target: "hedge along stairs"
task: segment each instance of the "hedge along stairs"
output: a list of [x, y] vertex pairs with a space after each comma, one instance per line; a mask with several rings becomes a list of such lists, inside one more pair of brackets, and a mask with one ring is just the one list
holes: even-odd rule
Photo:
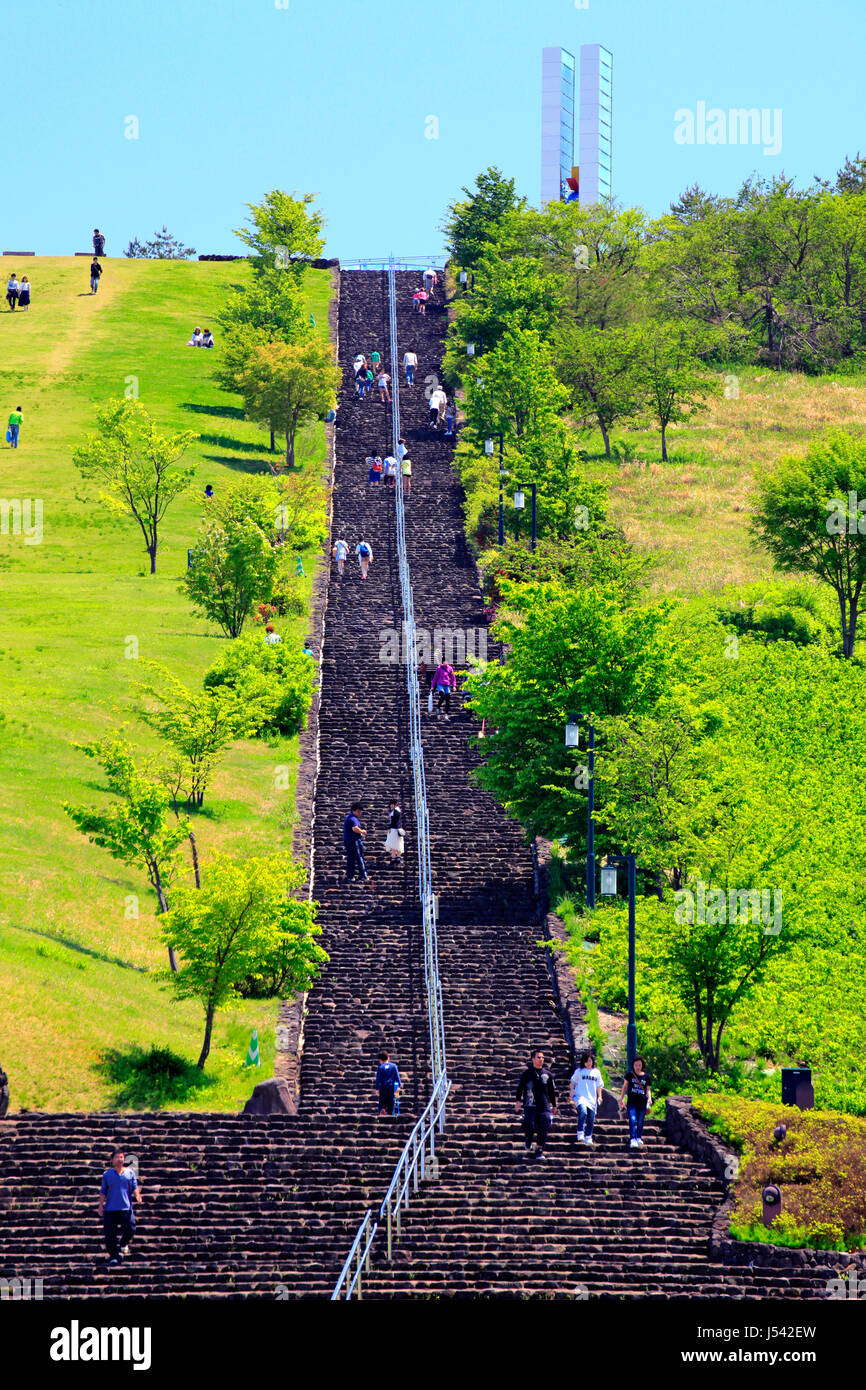
[[[329, 1296], [365, 1207], [378, 1208], [411, 1123], [427, 1097], [429, 1072], [407, 732], [406, 667], [387, 660], [382, 634], [401, 625], [392, 496], [368, 487], [365, 456], [390, 447], [390, 410], [377, 399], [355, 400], [350, 362], [358, 350], [388, 353], [386, 277], [373, 271], [342, 275], [339, 330], [344, 383], [337, 425], [333, 533], [354, 547], [362, 530], [376, 555], [366, 584], [351, 558], [342, 581], [332, 574], [325, 620], [314, 833], [314, 885], [330, 961], [308, 998], [298, 1116], [164, 1115], [20, 1115], [0, 1123], [0, 1276], [43, 1277], [45, 1297], [132, 1295]], [[639, 1296], [801, 1296], [824, 1289], [806, 1276], [715, 1266], [706, 1257], [710, 1225], [723, 1191], [708, 1169], [669, 1145], [650, 1123], [645, 1152], [629, 1153], [622, 1124], [601, 1124], [596, 1152], [571, 1149], [572, 1120], [557, 1121], [546, 1166], [526, 1163], [512, 1098], [531, 1044], [544, 1047], [561, 1093], [566, 1093], [569, 1061], [535, 921], [532, 866], [520, 829], [470, 779], [472, 722], [457, 696], [449, 722], [425, 717], [424, 740], [434, 879], [440, 895], [439, 934], [449, 1072], [453, 1082], [439, 1176], [412, 1201], [392, 1266], [378, 1248], [365, 1293], [380, 1297], [613, 1294]], [[411, 311], [414, 275], [398, 274], [400, 352], [414, 347], [420, 363], [416, 386], [403, 393], [403, 430], [414, 466], [406, 536], [419, 626], [463, 630], [482, 625], [481, 599], [462, 529], [461, 493], [451, 468], [451, 441], [429, 432], [424, 382], [439, 364], [446, 321], [441, 289], [424, 318]], [[133, 1256], [120, 1270], [106, 1271], [96, 1207], [97, 1180], [117, 1142], [137, 1154], [145, 1194]], [[355, 799], [363, 799], [371, 887], [343, 886], [342, 818]], [[372, 1092], [376, 1053], [389, 1045], [404, 1077], [401, 1118], [378, 1122]], [[383, 851], [390, 796], [403, 805], [407, 854], [395, 869]]]

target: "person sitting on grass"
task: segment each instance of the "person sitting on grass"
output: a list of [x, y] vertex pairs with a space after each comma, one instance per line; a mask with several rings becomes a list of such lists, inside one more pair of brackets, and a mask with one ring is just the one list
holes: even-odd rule
[[199, 347], [202, 345], [202, 331], [200, 327], [195, 327], [191, 337], [186, 346]]
[[214, 340], [213, 335], [210, 329], [204, 328], [202, 334], [202, 340], [200, 345], [204, 348], [214, 348]]

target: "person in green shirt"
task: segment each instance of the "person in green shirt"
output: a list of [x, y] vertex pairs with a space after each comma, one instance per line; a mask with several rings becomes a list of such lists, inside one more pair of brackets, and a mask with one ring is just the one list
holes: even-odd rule
[[19, 404], [9, 416], [8, 425], [9, 442], [12, 448], [18, 448], [19, 431], [23, 420], [21, 407]]

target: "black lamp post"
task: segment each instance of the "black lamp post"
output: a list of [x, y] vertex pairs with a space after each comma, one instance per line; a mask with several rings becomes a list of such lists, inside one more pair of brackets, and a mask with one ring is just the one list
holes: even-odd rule
[[[537, 484], [533, 482], [529, 484], [531, 491], [531, 549], [534, 553], [536, 549], [537, 521]], [[522, 486], [518, 485], [514, 495], [514, 507], [518, 513], [525, 508], [525, 498]]]
[[[588, 773], [586, 888], [587, 905], [590, 910], [594, 909], [596, 900], [595, 887], [594, 810], [594, 726], [591, 716], [585, 715], [583, 719], [588, 729], [587, 745], [588, 761]], [[574, 714], [566, 725], [566, 747], [579, 747], [579, 723], [578, 716]]]
[[628, 1067], [632, 1067], [637, 1049], [635, 1002], [636, 953], [635, 946], [636, 880], [637, 868], [635, 854], [629, 854], [624, 856], [608, 856], [606, 865], [601, 868], [601, 891], [603, 895], [615, 896], [617, 891], [617, 866], [627, 865], [628, 875], [629, 933], [628, 997], [627, 1051]]
[[[499, 503], [498, 526], [498, 543], [501, 548], [504, 544], [504, 520], [503, 497], [503, 483], [504, 479], [503, 464], [504, 440], [503, 432], [499, 432], [498, 436], [499, 444]], [[494, 452], [494, 437], [488, 437], [485, 441], [484, 449], [487, 456], [492, 456]]]

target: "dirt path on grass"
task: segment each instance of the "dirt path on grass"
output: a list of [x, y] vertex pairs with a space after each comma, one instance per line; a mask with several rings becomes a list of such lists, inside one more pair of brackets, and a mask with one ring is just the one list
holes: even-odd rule
[[[106, 305], [113, 301], [120, 289], [118, 281], [112, 278], [110, 266], [100, 281], [99, 291], [95, 294], [83, 291], [79, 292], [77, 299], [80, 311], [74, 316], [67, 329], [52, 348], [43, 370], [49, 377], [63, 374], [81, 349], [93, 335], [99, 324], [99, 316]], [[89, 275], [81, 277], [85, 284], [89, 282]], [[82, 269], [87, 269], [82, 258]]]

